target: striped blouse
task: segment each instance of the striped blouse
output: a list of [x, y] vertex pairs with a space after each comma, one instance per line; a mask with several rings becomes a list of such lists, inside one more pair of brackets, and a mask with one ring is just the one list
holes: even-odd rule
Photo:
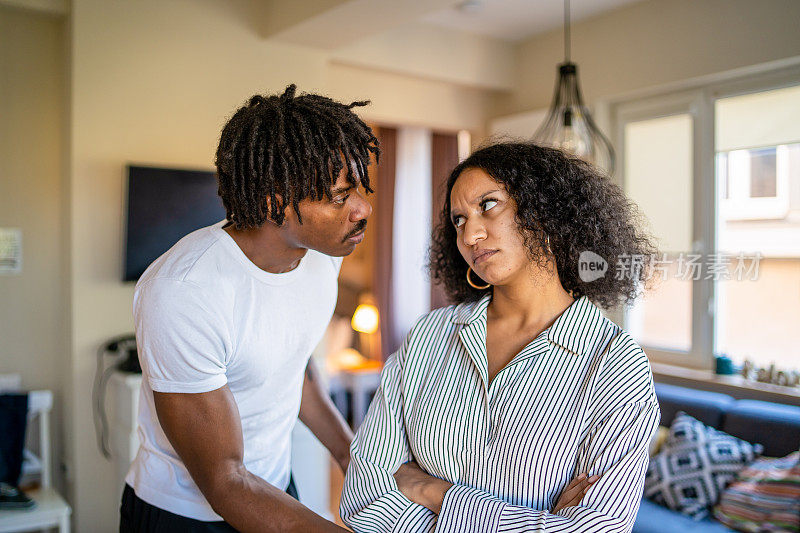
[[[343, 521], [357, 532], [511, 532], [534, 531], [583, 532], [630, 531], [638, 509], [648, 460], [648, 443], [658, 427], [660, 415], [649, 363], [641, 348], [584, 296], [577, 300], [508, 363], [489, 384], [486, 352], [487, 296], [478, 301], [435, 310], [417, 321], [400, 350], [387, 359], [378, 391], [351, 447], [351, 459], [342, 494], [340, 510]], [[406, 498], [398, 489], [393, 474], [401, 464], [414, 459], [427, 472], [450, 482], [439, 516]], [[550, 512], [569, 481], [581, 473], [601, 475], [578, 506], [567, 507], [554, 514]]]

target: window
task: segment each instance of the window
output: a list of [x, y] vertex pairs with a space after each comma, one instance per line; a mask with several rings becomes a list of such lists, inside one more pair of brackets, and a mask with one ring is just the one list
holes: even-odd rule
[[[716, 219], [716, 248], [741, 270], [734, 275], [715, 280], [715, 352], [727, 354], [736, 361], [751, 360], [758, 366], [767, 367], [772, 363], [783, 369], [800, 367], [797, 350], [800, 345], [800, 257], [800, 142], [800, 126], [787, 121], [787, 111], [800, 107], [800, 87], [792, 87], [718, 99], [715, 101], [717, 161], [716, 175], [720, 194]], [[754, 258], [742, 266], [737, 255], [747, 252]]]
[[622, 164], [618, 176], [627, 194], [639, 206], [662, 250], [650, 289], [624, 315], [625, 326], [655, 361], [712, 369], [714, 356], [725, 353], [738, 362], [749, 359], [762, 368], [774, 363], [780, 369], [800, 368], [797, 348], [800, 344], [800, 222], [800, 65], [744, 78], [732, 78], [712, 84], [697, 85], [683, 91], [614, 103], [609, 108]]

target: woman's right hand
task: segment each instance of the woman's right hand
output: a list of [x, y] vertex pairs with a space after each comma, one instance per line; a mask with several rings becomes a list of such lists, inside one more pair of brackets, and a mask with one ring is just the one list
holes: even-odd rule
[[552, 512], [553, 515], [564, 508], [578, 505], [588, 490], [596, 481], [600, 479], [600, 476], [596, 475], [590, 477], [583, 473], [570, 482], [564, 490], [558, 500]]

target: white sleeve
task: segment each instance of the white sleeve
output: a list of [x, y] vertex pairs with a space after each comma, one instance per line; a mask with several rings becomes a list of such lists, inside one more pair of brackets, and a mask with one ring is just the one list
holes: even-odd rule
[[230, 346], [230, 336], [221, 312], [201, 287], [191, 282], [172, 279], [154, 279], [137, 288], [134, 298], [134, 317], [138, 351], [144, 374], [154, 392], [201, 393], [217, 389], [227, 384], [225, 360]]

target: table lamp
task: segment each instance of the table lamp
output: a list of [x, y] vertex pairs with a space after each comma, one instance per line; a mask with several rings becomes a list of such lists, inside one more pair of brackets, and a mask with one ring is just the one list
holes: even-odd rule
[[358, 305], [353, 315], [351, 322], [352, 329], [359, 333], [359, 346], [363, 354], [369, 359], [380, 361], [380, 350], [379, 313], [377, 307], [367, 299], [364, 302]]

